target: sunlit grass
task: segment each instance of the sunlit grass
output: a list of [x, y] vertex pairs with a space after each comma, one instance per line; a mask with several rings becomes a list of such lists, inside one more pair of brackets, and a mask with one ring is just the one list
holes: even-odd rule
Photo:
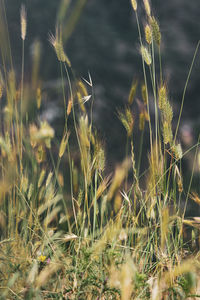
[[[37, 40], [35, 46], [36, 52], [33, 58], [32, 77], [30, 83], [24, 81], [24, 67], [25, 59], [24, 46], [26, 34], [26, 11], [23, 6], [21, 10], [22, 64], [20, 80], [13, 69], [7, 67], [7, 57], [2, 56], [3, 69], [0, 78], [0, 94], [3, 102], [1, 114], [0, 154], [0, 299], [187, 299], [200, 297], [199, 272], [199, 236], [200, 220], [198, 216], [186, 220], [185, 214], [188, 201], [193, 201], [200, 205], [199, 195], [191, 191], [193, 173], [188, 187], [184, 187], [181, 165], [182, 158], [194, 148], [196, 152], [193, 170], [197, 160], [199, 145], [199, 139], [196, 145], [184, 152], [176, 138], [180, 121], [180, 117], [174, 134], [173, 129], [173, 111], [166, 82], [162, 70], [160, 46], [162, 42], [162, 38], [158, 22], [153, 15], [149, 1], [144, 0], [144, 8], [147, 22], [143, 30], [137, 14], [137, 1], [132, 1], [133, 11], [136, 15], [141, 50], [138, 54], [144, 74], [144, 82], [133, 81], [124, 111], [115, 108], [126, 135], [126, 156], [122, 162], [117, 165], [113, 173], [106, 174], [106, 156], [104, 143], [99, 137], [93, 125], [92, 110], [95, 104], [93, 83], [90, 74], [88, 80], [81, 79], [76, 76], [64, 48], [61, 25], [57, 27], [55, 35], [50, 35], [50, 42], [56, 53], [55, 61], [59, 64], [62, 83], [63, 106], [65, 119], [62, 136], [58, 142], [55, 130], [48, 122], [39, 119], [42, 99], [41, 81], [39, 79], [39, 46]], [[198, 49], [198, 43], [184, 89], [180, 113], [181, 117], [186, 89]], [[144, 133], [149, 130], [150, 149], [143, 149]], [[135, 131], [137, 126], [140, 138], [139, 154], [135, 153], [136, 138]], [[148, 157], [148, 165], [145, 172], [141, 174], [140, 165], [144, 157]], [[29, 110], [31, 98], [34, 98], [35, 121], [30, 117], [33, 109]], [[137, 106], [140, 117], [135, 118], [133, 111]], [[149, 113], [151, 101], [154, 107], [154, 115]]]

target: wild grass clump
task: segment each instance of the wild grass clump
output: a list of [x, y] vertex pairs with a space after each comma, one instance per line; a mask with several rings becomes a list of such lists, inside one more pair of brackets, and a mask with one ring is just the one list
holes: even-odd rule
[[[76, 77], [62, 43], [62, 26], [57, 26], [55, 37], [51, 35], [49, 39], [55, 51], [60, 66], [65, 120], [62, 137], [57, 143], [55, 130], [47, 121], [39, 119], [42, 99], [42, 91], [38, 73], [40, 59], [39, 43], [35, 44], [36, 53], [33, 62], [32, 78], [30, 83], [24, 81], [24, 46], [26, 34], [27, 15], [23, 5], [21, 11], [22, 63], [21, 79], [15, 72], [12, 66], [12, 61], [2, 56], [4, 67], [1, 71], [0, 82], [0, 94], [2, 102], [0, 144], [0, 279], [0, 299], [167, 299], [186, 299], [198, 297], [200, 293], [199, 234], [199, 216], [186, 220], [185, 215], [187, 203], [190, 198], [200, 206], [199, 195], [190, 191], [193, 173], [188, 188], [183, 185], [181, 160], [190, 149], [184, 153], [176, 138], [178, 128], [174, 135], [172, 102], [162, 70], [161, 57], [161, 33], [158, 22], [152, 14], [152, 10], [148, 0], [144, 0], [144, 9], [147, 21], [143, 34], [137, 13], [137, 2], [132, 0], [132, 6], [136, 16], [139, 35], [144, 82], [133, 81], [124, 111], [117, 110], [119, 120], [124, 127], [127, 139], [126, 148], [126, 156], [122, 162], [117, 165], [113, 173], [107, 175], [105, 146], [99, 137], [93, 125], [92, 109], [95, 104], [92, 79], [84, 80]], [[149, 149], [143, 149], [144, 132], [149, 130]], [[141, 173], [141, 160], [148, 156], [148, 165], [145, 172]], [[35, 102], [31, 104], [38, 118], [32, 119], [32, 107], [29, 111], [31, 98], [33, 94]], [[139, 154], [135, 153], [136, 139], [140, 141]], [[139, 114], [138, 119], [132, 112], [137, 107]], [[154, 114], [151, 113], [150, 102], [154, 102]], [[194, 147], [197, 153], [200, 141]], [[135, 128], [140, 130], [137, 138]], [[159, 62], [158, 69], [156, 64], [157, 58]], [[68, 80], [67, 91], [65, 84]]]

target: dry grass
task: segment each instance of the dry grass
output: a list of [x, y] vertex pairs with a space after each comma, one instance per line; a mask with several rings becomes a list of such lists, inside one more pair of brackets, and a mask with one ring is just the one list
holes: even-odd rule
[[[139, 32], [144, 75], [144, 83], [139, 91], [140, 84], [135, 80], [132, 85], [124, 112], [118, 111], [119, 119], [126, 130], [127, 140], [127, 156], [123, 162], [117, 166], [113, 174], [105, 174], [106, 160], [104, 146], [99, 139], [88, 115], [92, 115], [93, 97], [93, 85], [90, 77], [90, 82], [82, 81], [71, 72], [71, 64], [65, 52], [62, 40], [62, 30], [57, 28], [55, 37], [51, 36], [50, 41], [54, 48], [61, 68], [61, 77], [67, 75], [69, 90], [67, 94], [63, 88], [65, 119], [62, 139], [56, 144], [54, 139], [55, 131], [47, 122], [30, 122], [28, 109], [29, 93], [34, 94], [36, 99], [35, 108], [39, 115], [42, 97], [38, 73], [39, 53], [34, 61], [31, 83], [24, 86], [24, 46], [22, 53], [22, 64], [21, 83], [19, 84], [13, 69], [8, 72], [4, 69], [1, 76], [1, 96], [6, 104], [1, 112], [0, 157], [0, 299], [153, 299], [199, 299], [200, 264], [199, 259], [199, 217], [187, 220], [179, 204], [185, 196], [200, 205], [199, 195], [184, 188], [180, 160], [185, 156], [172, 131], [173, 110], [167, 96], [167, 84], [163, 82], [162, 68], [156, 75], [155, 56], [161, 61], [160, 47], [161, 35], [158, 23], [152, 15], [150, 3], [145, 0], [144, 5], [148, 22], [145, 26], [143, 40], [137, 13], [137, 1], [132, 1], [133, 10], [136, 15]], [[140, 162], [135, 161], [134, 130], [137, 125], [141, 136], [140, 160], [142, 154], [150, 157], [144, 181], [140, 172]], [[146, 153], [142, 152], [143, 132], [149, 127], [150, 149]], [[24, 45], [26, 33], [26, 12], [23, 6], [21, 12], [22, 40]], [[155, 109], [154, 127], [149, 112], [150, 101], [154, 101]], [[70, 178], [69, 183], [61, 168], [62, 160], [67, 164], [66, 168]], [[139, 125], [133, 116], [133, 109], [137, 105], [139, 109]], [[73, 150], [75, 144], [79, 152], [79, 162], [75, 161]], [[69, 118], [73, 119], [73, 128], [70, 129]], [[199, 142], [194, 147], [198, 155]], [[141, 181], [146, 182], [145, 187], [141, 188]], [[146, 80], [148, 73], [152, 81]], [[72, 141], [71, 130], [76, 141]]]

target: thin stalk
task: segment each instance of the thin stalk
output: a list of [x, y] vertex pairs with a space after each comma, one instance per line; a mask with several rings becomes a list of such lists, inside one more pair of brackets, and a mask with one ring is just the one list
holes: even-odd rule
[[[83, 154], [79, 137], [78, 132], [78, 131], [76, 123], [76, 119], [75, 115], [73, 95], [71, 83], [68, 70], [66, 66], [66, 64], [64, 64], [65, 69], [67, 76], [69, 84], [70, 93], [72, 101], [72, 110], [74, 125], [75, 130], [78, 144], [81, 156], [82, 158], [83, 156]], [[87, 186], [88, 188], [87, 179], [87, 174], [84, 164], [83, 166], [84, 168], [83, 173], [84, 171], [84, 175], [85, 193], [85, 200], [84, 205], [86, 205], [88, 216], [88, 220], [89, 218], [89, 214], [88, 199], [88, 195]]]
[[142, 153], [142, 149], [144, 137], [144, 131], [143, 129], [140, 137], [139, 153], [138, 161], [137, 172], [138, 176], [139, 176], [141, 161]]
[[180, 123], [181, 115], [182, 117], [183, 106], [185, 98], [185, 96], [187, 88], [191, 74], [193, 67], [196, 57], [200, 44], [200, 40], [199, 40], [196, 47], [193, 57], [192, 62], [190, 66], [188, 74], [184, 88], [183, 94], [182, 97], [181, 105], [178, 121], [175, 134], [174, 139], [174, 143], [176, 140], [176, 139]]
[[[149, 123], [150, 137], [151, 153], [153, 148], [152, 137], [152, 133], [151, 122], [149, 106], [148, 88], [147, 81], [145, 66], [144, 60], [142, 57], [142, 62], [144, 78], [146, 90], [147, 105], [147, 109], [149, 117]], [[140, 42], [141, 46], [143, 45], [142, 40], [140, 27], [138, 18], [137, 11], [135, 12], [136, 16], [136, 20], [138, 29], [139, 37]]]
[[21, 97], [20, 114], [20, 148], [21, 146], [19, 155], [20, 157], [20, 168], [22, 172], [22, 144], [23, 128], [23, 118], [22, 114], [23, 110], [23, 101], [24, 85], [24, 40], [22, 40], [22, 60], [21, 77]]
[[154, 101], [155, 115], [155, 130], [156, 146], [156, 154], [158, 157], [158, 114], [157, 105], [156, 88], [156, 78], [155, 63], [154, 46], [153, 40], [152, 42], [152, 70], [153, 80], [152, 84], [153, 88]]
[[[155, 187], [153, 187], [149, 192], [149, 193], [146, 198], [141, 207], [140, 210], [137, 215], [136, 221], [136, 223], [145, 205], [149, 200], [149, 198]], [[166, 177], [166, 175], [170, 169], [171, 168], [176, 164], [178, 160], [173, 160], [175, 161], [171, 164], [169, 168], [165, 170], [165, 171], [157, 182], [156, 185], [157, 186], [163, 178], [165, 175]], [[199, 140], [198, 143], [194, 145], [183, 154], [183, 157], [189, 153], [190, 151], [196, 147], [198, 147], [200, 144]]]
[[[73, 190], [73, 177], [72, 172], [71, 157], [70, 152], [69, 143], [67, 144], [68, 156], [69, 161], [70, 175], [70, 183], [71, 197], [73, 213], [76, 226], [77, 231], [78, 229], [78, 225], [77, 220], [75, 207], [74, 203]], [[61, 74], [62, 82], [63, 98], [64, 102], [65, 118], [65, 129], [67, 133], [67, 114], [66, 99], [64, 87], [63, 73], [62, 68], [62, 64], [60, 63]], [[72, 100], [73, 98], [72, 90], [71, 86], [71, 82], [67, 68], [65, 64], [64, 65], [65, 69], [67, 73], [68, 83], [70, 87], [71, 97]], [[72, 105], [73, 107], [73, 102]]]
[[160, 74], [160, 85], [164, 84], [163, 83], [162, 72], [162, 62], [161, 49], [159, 45], [159, 60]]
[[95, 184], [94, 199], [94, 207], [93, 222], [93, 240], [95, 236], [96, 218], [97, 204], [97, 180], [98, 172], [99, 171], [95, 170]]

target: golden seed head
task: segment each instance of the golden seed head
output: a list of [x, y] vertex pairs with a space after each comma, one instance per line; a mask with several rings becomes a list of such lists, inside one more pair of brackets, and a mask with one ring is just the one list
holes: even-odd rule
[[66, 62], [69, 67], [71, 67], [71, 63], [64, 50], [62, 41], [61, 34], [58, 33], [58, 29], [56, 29], [56, 34], [55, 36], [52, 34], [49, 35], [49, 41], [52, 45], [53, 46], [57, 56], [58, 60], [62, 62]]
[[131, 89], [129, 94], [128, 103], [130, 106], [133, 102], [134, 98], [136, 94], [136, 93], [138, 82], [137, 80], [134, 80], [132, 84]]
[[131, 0], [131, 3], [134, 10], [135, 12], [137, 9], [137, 1], [135, 0]]
[[147, 24], [145, 27], [145, 38], [147, 43], [150, 44], [152, 43], [152, 32], [151, 27]]
[[134, 120], [131, 110], [128, 108], [126, 108], [125, 113], [120, 112], [119, 110], [118, 115], [118, 116], [121, 122], [125, 128], [127, 132], [127, 135], [130, 136], [131, 136], [131, 135], [133, 131], [134, 124]]
[[141, 88], [142, 99], [143, 99], [145, 105], [147, 105], [147, 101], [148, 103], [147, 98], [148, 98], [146, 86], [144, 83]]
[[3, 94], [3, 88], [1, 84], [0, 86], [0, 100], [2, 98]]
[[182, 158], [183, 154], [181, 144], [176, 144], [172, 146], [172, 150], [174, 154], [176, 159], [178, 160]]
[[143, 112], [142, 111], [139, 115], [139, 130], [142, 131], [144, 130], [145, 124], [145, 116]]
[[147, 65], [151, 65], [152, 61], [151, 55], [146, 47], [142, 46], [141, 47], [141, 52], [143, 60], [145, 61]]
[[156, 17], [151, 17], [150, 20], [151, 27], [152, 31], [152, 35], [154, 40], [158, 46], [160, 46], [161, 40], [161, 34], [158, 22], [157, 21], [155, 18]]
[[36, 93], [37, 104], [37, 108], [39, 109], [41, 105], [41, 91], [40, 87], [38, 87]]
[[67, 115], [68, 117], [71, 112], [72, 108], [72, 99], [69, 99], [67, 109]]
[[62, 139], [60, 146], [59, 153], [59, 154], [60, 159], [63, 155], [65, 151], [68, 141], [70, 133], [68, 132], [66, 132]]
[[164, 118], [167, 122], [171, 124], [173, 116], [173, 111], [171, 106], [169, 102], [170, 101], [167, 101], [164, 106], [163, 110], [163, 114]]
[[80, 79], [78, 82], [78, 87], [80, 91], [80, 93], [84, 96], [88, 96], [87, 88], [86, 87], [82, 81]]
[[150, 5], [148, 0], [143, 0], [146, 13], [150, 18], [151, 12], [151, 10]]
[[163, 133], [164, 143], [166, 144], [170, 143], [168, 144], [171, 144], [173, 137], [171, 126], [171, 124], [169, 122], [165, 121], [164, 120], [163, 127]]
[[167, 93], [166, 86], [164, 85], [162, 85], [159, 90], [159, 101], [158, 99], [159, 108], [162, 110], [164, 106], [164, 105], [167, 101]]
[[26, 10], [24, 4], [23, 6], [22, 4], [20, 13], [21, 21], [21, 36], [22, 40], [25, 40], [26, 35], [27, 21]]

